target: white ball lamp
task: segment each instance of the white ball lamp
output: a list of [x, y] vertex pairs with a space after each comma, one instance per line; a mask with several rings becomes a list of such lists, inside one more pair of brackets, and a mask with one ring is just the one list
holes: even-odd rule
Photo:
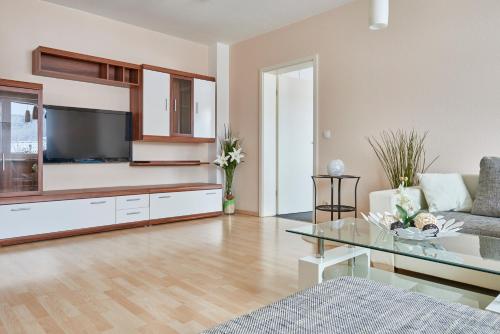
[[336, 159], [338, 160], [333, 160], [328, 163], [327, 167], [327, 171], [330, 176], [341, 176], [343, 175], [345, 170], [345, 166], [342, 160], [340, 160]]
[[371, 0], [370, 17], [370, 23], [369, 28], [372, 30], [379, 30], [384, 29], [388, 27], [389, 17], [389, 0]]

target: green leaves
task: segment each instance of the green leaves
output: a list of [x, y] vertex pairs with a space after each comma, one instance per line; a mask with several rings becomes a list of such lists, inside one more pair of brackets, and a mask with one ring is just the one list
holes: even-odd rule
[[396, 206], [400, 220], [403, 223], [404, 227], [405, 228], [406, 228], [410, 227], [411, 223], [420, 212], [421, 211], [417, 212], [410, 216], [408, 212], [402, 206], [398, 205], [396, 205]]

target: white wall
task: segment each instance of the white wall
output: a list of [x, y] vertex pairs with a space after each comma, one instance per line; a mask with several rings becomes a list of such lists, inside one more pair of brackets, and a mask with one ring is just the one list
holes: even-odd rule
[[[216, 121], [217, 135], [218, 138], [224, 137], [224, 126], [230, 124], [229, 117], [229, 70], [230, 48], [228, 45], [221, 43], [217, 43], [211, 47], [209, 56], [210, 62], [210, 73], [216, 77], [217, 83], [216, 89], [217, 93], [217, 117]], [[212, 168], [209, 177], [210, 182], [223, 183], [223, 174], [220, 168]], [[220, 145], [218, 139], [216, 142], [208, 146], [209, 152], [209, 156], [213, 157], [220, 152]]]
[[262, 160], [260, 168], [262, 189], [260, 189], [262, 198], [261, 205], [259, 212], [260, 216], [274, 216], [277, 212], [277, 146], [277, 93], [277, 75], [269, 72], [264, 72], [262, 75], [262, 91], [261, 138]]
[[313, 95], [314, 91], [313, 78], [313, 67], [306, 68], [278, 75], [278, 126], [278, 214], [283, 214], [312, 211], [313, 201], [313, 189], [311, 180], [314, 170], [314, 155], [313, 150], [314, 130]]
[[[104, 57], [139, 64], [143, 63], [203, 74], [209, 74], [209, 50], [207, 46], [140, 28], [94, 15], [45, 2], [36, 0], [1, 0], [0, 13], [0, 78], [42, 83], [44, 87], [44, 103], [57, 105], [129, 111], [129, 89], [36, 76], [31, 75], [31, 51], [40, 45]], [[148, 168], [130, 167], [126, 164], [100, 164], [96, 165], [44, 165], [44, 186], [45, 190], [71, 188], [183, 182], [206, 182], [212, 167], [162, 167]], [[213, 154], [208, 148], [210, 144], [161, 144], [135, 143], [133, 147], [135, 160], [162, 159], [174, 159], [213, 160]]]

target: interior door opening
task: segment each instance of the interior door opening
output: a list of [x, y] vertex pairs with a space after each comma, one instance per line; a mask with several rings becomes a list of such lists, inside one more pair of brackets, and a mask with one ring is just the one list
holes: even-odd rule
[[311, 60], [262, 72], [261, 117], [261, 139], [260, 216], [273, 216], [277, 215], [299, 220], [312, 221], [313, 191], [311, 179], [315, 169], [315, 92], [316, 88], [315, 79], [315, 62]]

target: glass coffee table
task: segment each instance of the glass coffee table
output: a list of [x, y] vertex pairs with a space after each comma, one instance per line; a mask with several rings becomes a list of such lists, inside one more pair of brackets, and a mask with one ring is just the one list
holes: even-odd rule
[[[394, 236], [388, 231], [382, 229], [362, 219], [348, 218], [339, 220], [317, 224], [309, 224], [298, 228], [288, 229], [287, 232], [317, 239], [317, 255], [299, 258], [299, 287], [303, 289], [322, 282], [324, 269], [348, 260], [355, 261], [356, 257], [364, 256], [368, 258], [366, 262], [369, 270], [371, 250], [438, 263], [451, 266], [464, 268], [495, 275], [500, 281], [500, 239], [498, 238], [458, 233], [457, 236], [438, 238], [422, 241], [406, 240]], [[485, 309], [500, 313], [500, 295]], [[344, 244], [329, 250], [325, 250], [325, 241]], [[473, 247], [468, 247], [463, 245], [476, 245]]]

